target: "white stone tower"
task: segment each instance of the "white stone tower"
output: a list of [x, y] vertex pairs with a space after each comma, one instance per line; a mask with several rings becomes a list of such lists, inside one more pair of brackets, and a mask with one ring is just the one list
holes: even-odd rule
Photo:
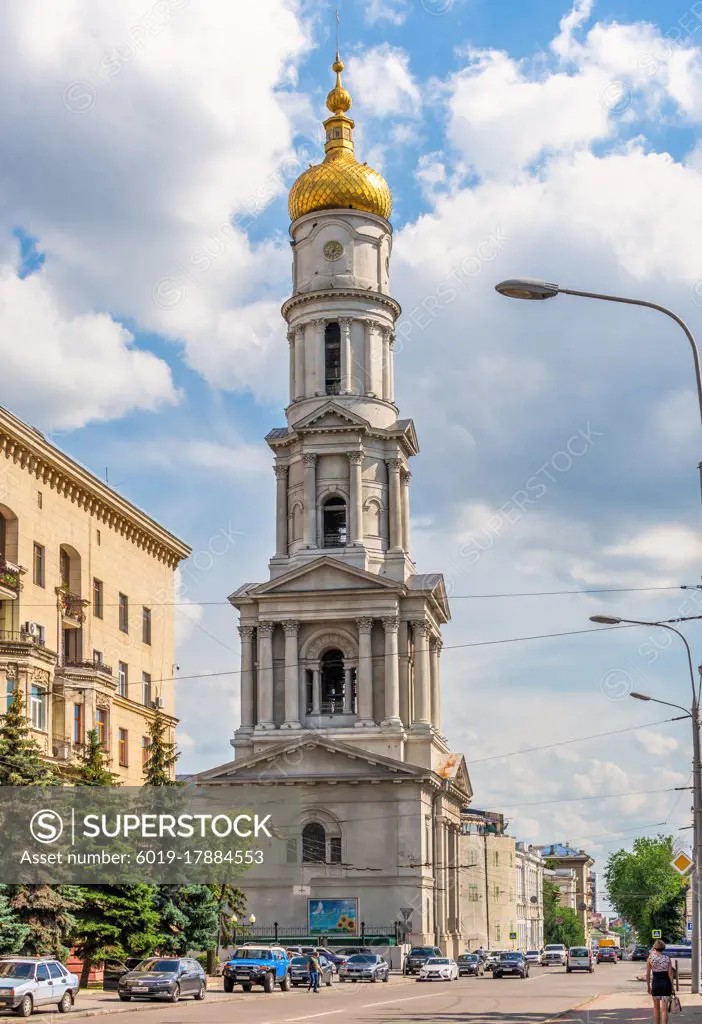
[[294, 291], [281, 310], [287, 323], [290, 358], [290, 398], [286, 413], [287, 425], [270, 431], [266, 439], [274, 454], [276, 482], [276, 551], [270, 562], [270, 581], [242, 586], [229, 598], [241, 615], [241, 723], [232, 741], [238, 761], [290, 738], [289, 730], [311, 730], [424, 768], [438, 768], [449, 754], [441, 732], [440, 629], [450, 616], [441, 574], [418, 575], [410, 554], [409, 461], [419, 450], [412, 420], [399, 418], [394, 386], [394, 326], [401, 309], [388, 290], [392, 241], [390, 190], [381, 175], [355, 159], [350, 95], [341, 84], [342, 63], [336, 54], [336, 84], [327, 99], [325, 160], [304, 172], [291, 188], [289, 202]]

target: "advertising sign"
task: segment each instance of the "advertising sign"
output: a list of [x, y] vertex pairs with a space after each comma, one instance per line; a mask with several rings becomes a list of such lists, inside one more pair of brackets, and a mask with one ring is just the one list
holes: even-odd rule
[[342, 899], [308, 899], [308, 929], [310, 935], [319, 935], [340, 934], [357, 935], [359, 930], [358, 919], [358, 898], [344, 898]]

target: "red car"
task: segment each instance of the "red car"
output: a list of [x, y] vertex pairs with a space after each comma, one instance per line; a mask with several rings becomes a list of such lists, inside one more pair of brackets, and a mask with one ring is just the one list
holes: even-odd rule
[[606, 947], [598, 950], [597, 957], [597, 963], [604, 963], [608, 962], [616, 964], [618, 961], [617, 953], [614, 947]]

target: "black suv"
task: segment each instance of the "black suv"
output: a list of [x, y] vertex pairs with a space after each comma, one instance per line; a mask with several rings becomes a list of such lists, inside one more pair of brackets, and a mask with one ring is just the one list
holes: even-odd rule
[[438, 947], [424, 946], [411, 948], [404, 965], [404, 975], [411, 975], [418, 974], [421, 969], [429, 958], [434, 957], [442, 957], [442, 952]]

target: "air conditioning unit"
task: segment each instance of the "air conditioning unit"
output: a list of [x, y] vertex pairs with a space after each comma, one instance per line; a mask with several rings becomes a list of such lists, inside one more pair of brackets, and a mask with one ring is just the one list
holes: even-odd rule
[[164, 709], [164, 699], [160, 696], [156, 696], [153, 702], [154, 708], [160, 709]]
[[33, 637], [39, 638], [41, 635], [41, 627], [39, 623], [29, 621], [25, 623], [22, 628], [22, 632], [23, 632]]

